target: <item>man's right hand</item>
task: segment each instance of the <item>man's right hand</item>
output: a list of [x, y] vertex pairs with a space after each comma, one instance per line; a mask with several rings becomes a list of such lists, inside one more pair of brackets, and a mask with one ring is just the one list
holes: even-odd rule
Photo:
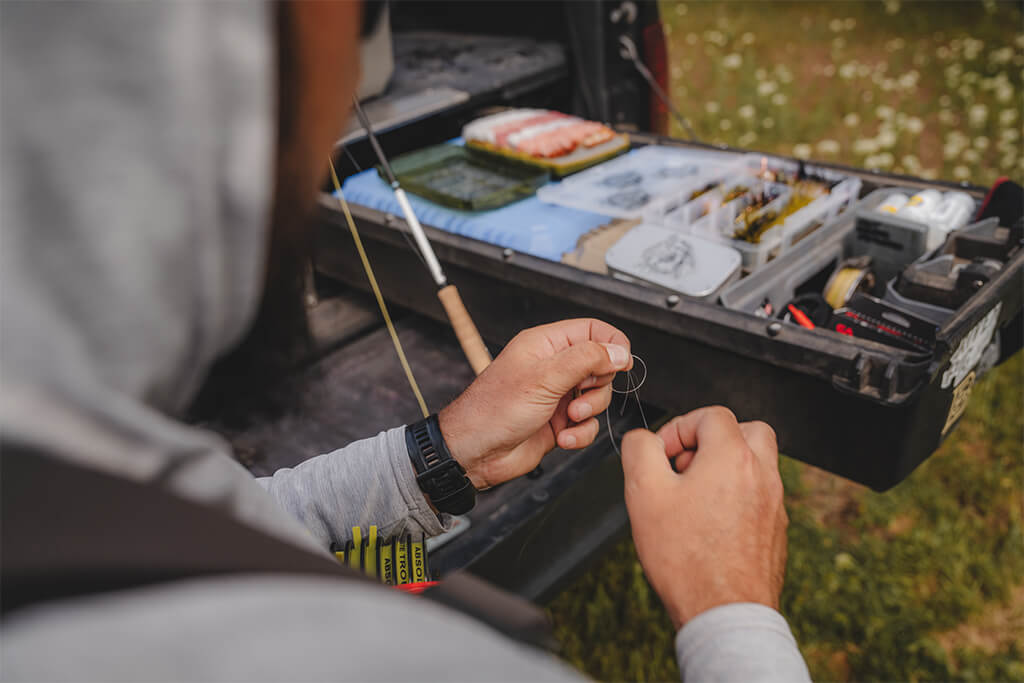
[[716, 606], [738, 602], [757, 602], [777, 609], [785, 571], [788, 518], [784, 509], [775, 433], [767, 424], [756, 422], [738, 424], [733, 412], [717, 406], [699, 409], [670, 421], [656, 433], [635, 429], [622, 440], [622, 461], [625, 478], [625, 498], [639, 559], [650, 582], [662, 600], [677, 629], [697, 615]]

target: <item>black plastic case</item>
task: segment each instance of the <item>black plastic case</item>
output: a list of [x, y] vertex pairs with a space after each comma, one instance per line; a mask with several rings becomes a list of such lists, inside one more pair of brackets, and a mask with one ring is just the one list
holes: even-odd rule
[[[881, 491], [895, 485], [938, 448], [966, 407], [982, 353], [988, 345], [987, 331], [1002, 329], [1002, 358], [1020, 346], [1019, 320], [1024, 289], [1024, 249], [1019, 249], [1003, 268], [937, 329], [934, 349], [929, 353], [912, 352], [819, 329], [809, 330], [587, 272], [427, 227], [428, 235], [451, 281], [456, 283], [484, 338], [497, 348], [525, 327], [570, 317], [595, 316], [621, 327], [651, 371], [640, 398], [669, 412], [678, 413], [709, 404], [726, 404], [743, 420], [760, 419], [772, 425], [778, 434], [781, 452]], [[403, 238], [401, 219], [361, 206], [351, 206], [385, 296], [388, 300], [443, 321], [444, 317], [432, 281]], [[369, 286], [336, 201], [324, 195], [317, 227], [315, 259], [319, 272], [364, 290]], [[836, 167], [864, 179], [863, 195], [880, 186], [955, 187], [980, 198], [985, 189]], [[633, 135], [634, 143], [692, 145], [655, 136]]]

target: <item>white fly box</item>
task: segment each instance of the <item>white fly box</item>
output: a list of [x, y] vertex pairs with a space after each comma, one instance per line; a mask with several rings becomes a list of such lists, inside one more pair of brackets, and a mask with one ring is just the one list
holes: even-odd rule
[[631, 230], [609, 249], [605, 256], [606, 264], [612, 275], [624, 280], [649, 284], [672, 292], [699, 299], [709, 299], [716, 296], [723, 287], [739, 276], [741, 264], [740, 254], [733, 248], [651, 224], [641, 224]]
[[540, 201], [619, 218], [637, 218], [656, 200], [665, 194], [698, 187], [705, 175], [716, 172], [726, 157], [720, 152], [656, 146], [644, 147], [571, 176], [560, 183], [548, 185], [539, 189], [537, 195]]

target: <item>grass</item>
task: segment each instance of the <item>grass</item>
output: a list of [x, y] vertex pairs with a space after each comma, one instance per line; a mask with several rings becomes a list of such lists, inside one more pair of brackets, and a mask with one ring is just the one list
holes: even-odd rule
[[[926, 177], [989, 183], [1001, 175], [1024, 179], [1024, 159], [1020, 156], [1024, 36], [1020, 11], [1014, 5], [990, 3], [869, 4], [851, 3], [665, 3], [661, 4], [669, 46], [673, 97], [703, 139], [764, 151], [823, 159]], [[1024, 532], [1022, 526], [1024, 462], [1024, 356], [1019, 354], [978, 382], [965, 417], [937, 453], [896, 488], [880, 495], [787, 458], [781, 460], [790, 517], [788, 571], [782, 604], [815, 680], [1024, 680]], [[602, 680], [677, 680], [669, 619], [643, 576], [630, 541], [625, 541], [549, 606], [566, 659], [588, 674]]]

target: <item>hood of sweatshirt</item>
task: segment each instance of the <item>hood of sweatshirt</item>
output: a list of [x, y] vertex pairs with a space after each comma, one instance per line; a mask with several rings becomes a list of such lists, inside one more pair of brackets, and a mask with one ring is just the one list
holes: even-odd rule
[[275, 64], [273, 12], [266, 2], [0, 2], [0, 383], [0, 421], [5, 437], [141, 476], [151, 475], [175, 456], [224, 444], [171, 418], [186, 409], [215, 359], [240, 340], [255, 314], [262, 285], [272, 189], [275, 130]]

